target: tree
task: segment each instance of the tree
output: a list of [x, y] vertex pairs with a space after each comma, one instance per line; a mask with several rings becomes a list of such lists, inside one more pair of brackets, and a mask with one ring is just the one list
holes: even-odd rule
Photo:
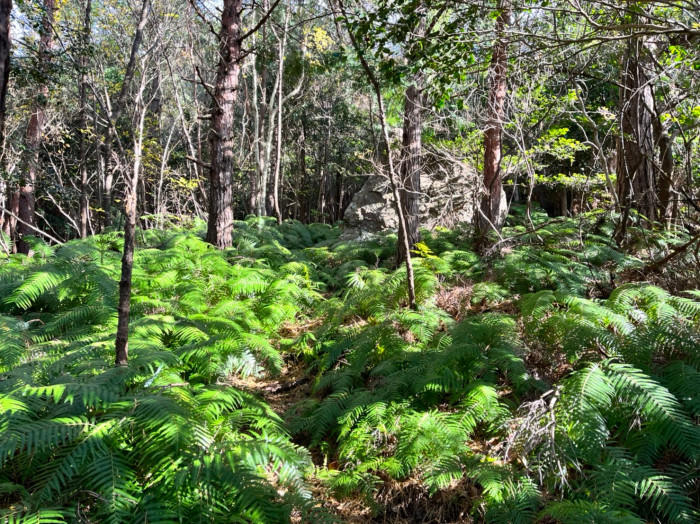
[[219, 33], [219, 58], [214, 89], [212, 96], [212, 122], [209, 137], [210, 160], [209, 175], [209, 211], [207, 231], [207, 241], [221, 249], [232, 246], [233, 216], [233, 172], [236, 165], [234, 151], [235, 145], [234, 134], [235, 116], [234, 112], [238, 91], [243, 41], [263, 26], [278, 4], [279, 0], [274, 1], [252, 29], [243, 34], [241, 24], [242, 0], [224, 0], [221, 16], [221, 29]]
[[384, 146], [386, 150], [388, 175], [391, 189], [393, 194], [399, 225], [399, 238], [400, 248], [405, 254], [404, 259], [406, 270], [408, 299], [411, 309], [417, 309], [414, 274], [412, 259], [410, 252], [411, 247], [406, 220], [402, 204], [397, 172], [392, 155], [391, 147], [381, 86], [377, 77], [368, 62], [353, 30], [347, 23], [348, 18], [342, 0], [338, 0], [338, 4], [343, 15], [350, 40], [365, 73], [374, 91], [378, 106], [378, 113]]
[[[12, 5], [12, 0], [0, 0], [0, 146], [4, 151], [5, 145], [6, 96], [8, 89], [10, 68], [11, 44], [10, 28]], [[4, 211], [0, 215], [0, 235], [5, 234], [9, 235], [13, 229], [11, 223], [12, 217]], [[0, 179], [0, 202], [4, 209], [8, 186], [5, 180]], [[5, 173], [5, 160], [3, 154], [0, 162], [0, 173]], [[3, 248], [5, 248], [5, 239], [1, 239]], [[9, 246], [7, 250], [9, 253]]]
[[12, 0], [0, 0], [0, 144], [4, 143], [4, 132], [6, 105], [6, 98], [9, 80], [10, 66], [10, 48], [11, 44], [10, 31], [10, 17], [12, 9]]
[[149, 103], [143, 99], [147, 84], [145, 71], [142, 71], [142, 81], [137, 95], [136, 106], [136, 131], [134, 135], [133, 152], [133, 162], [125, 193], [124, 211], [125, 217], [123, 250], [119, 285], [118, 320], [115, 344], [115, 365], [125, 367], [128, 363], [128, 342], [132, 278], [134, 258], [136, 226], [138, 217], [137, 210], [138, 188], [143, 162], [144, 129]]
[[511, 0], [500, 0], [498, 8], [498, 15], [491, 62], [489, 69], [489, 86], [486, 129], [484, 133], [484, 172], [483, 177], [485, 193], [481, 201], [479, 223], [480, 234], [484, 236], [490, 230], [499, 230], [505, 218], [504, 206], [506, 205], [502, 185], [501, 167], [503, 123], [505, 115], [505, 106], [507, 83], [508, 55], [508, 42], [506, 32], [506, 28], [510, 21], [512, 7]]
[[86, 135], [88, 131], [88, 115], [87, 96], [89, 87], [88, 82], [88, 57], [91, 35], [91, 20], [92, 0], [84, 0], [83, 29], [80, 36], [80, 56], [78, 65], [79, 73], [79, 127], [78, 131], [80, 183], [80, 209], [79, 214], [80, 236], [85, 239], [88, 235], [89, 209], [88, 161], [87, 154], [88, 145]]
[[[406, 89], [404, 100], [404, 117], [401, 156], [401, 205], [405, 214], [405, 223], [408, 248], [412, 249], [420, 240], [420, 204], [421, 188], [420, 179], [421, 175], [422, 123], [421, 115], [422, 109], [422, 102], [421, 93], [417, 85], [413, 84]], [[410, 253], [406, 253], [404, 243], [400, 243], [397, 255], [399, 263], [403, 262]], [[402, 227], [402, 221], [398, 226]], [[399, 235], [403, 235], [400, 230]]]
[[657, 172], [655, 164], [655, 140], [654, 133], [655, 105], [653, 89], [643, 62], [643, 38], [633, 38], [628, 41], [621, 71], [620, 94], [620, 117], [621, 125], [617, 143], [617, 186], [618, 195], [623, 207], [623, 217], [619, 231], [623, 235], [630, 208], [635, 208], [651, 221], [655, 221], [657, 214]]
[[36, 89], [37, 94], [34, 100], [27, 128], [25, 144], [26, 150], [24, 162], [24, 171], [20, 182], [19, 199], [19, 215], [17, 227], [18, 235], [17, 249], [19, 253], [30, 254], [30, 246], [23, 237], [34, 234], [36, 221], [35, 214], [35, 188], [40, 167], [39, 160], [49, 94], [49, 76], [53, 44], [53, 29], [56, 7], [55, 0], [44, 0], [40, 31], [39, 45], [37, 54], [39, 74], [39, 84]]
[[115, 173], [119, 165], [113, 160], [113, 148], [117, 133], [117, 124], [121, 115], [125, 108], [126, 98], [129, 92], [135, 72], [139, 52], [143, 39], [144, 30], [148, 21], [149, 7], [150, 0], [142, 0], [139, 17], [131, 44], [131, 48], [123, 79], [115, 100], [111, 101], [108, 95], [102, 103], [105, 120], [105, 124], [100, 151], [101, 158], [100, 162], [103, 167], [103, 179], [101, 201], [103, 213], [102, 217], [103, 226], [107, 227], [111, 225], [111, 212], [113, 197], [113, 188]]
[[213, 97], [212, 122], [209, 137], [211, 164], [209, 171], [209, 212], [207, 232], [207, 241], [221, 249], [232, 246], [233, 219], [233, 183], [232, 178], [235, 165], [234, 143], [234, 110], [239, 82], [242, 39], [241, 34], [241, 18], [242, 0], [224, 0], [221, 16], [221, 25], [219, 51], [219, 60]]

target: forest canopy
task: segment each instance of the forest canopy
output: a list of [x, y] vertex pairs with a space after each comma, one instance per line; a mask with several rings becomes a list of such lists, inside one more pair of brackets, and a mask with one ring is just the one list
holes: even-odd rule
[[0, 522], [94, 522], [691, 523], [700, 521], [700, 5], [695, 0], [0, 0]]

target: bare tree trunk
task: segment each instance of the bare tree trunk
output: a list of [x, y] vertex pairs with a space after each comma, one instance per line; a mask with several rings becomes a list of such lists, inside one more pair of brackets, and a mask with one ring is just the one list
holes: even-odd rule
[[143, 34], [148, 18], [148, 9], [150, 0], [143, 0], [138, 23], [135, 32], [129, 57], [121, 87], [114, 104], [110, 108], [109, 100], [107, 100], [107, 121], [103, 143], [103, 151], [102, 156], [105, 163], [103, 190], [102, 194], [103, 224], [106, 228], [111, 224], [111, 216], [112, 194], [114, 178], [114, 169], [112, 165], [112, 153], [116, 132], [116, 126], [125, 104], [127, 94], [134, 75], [138, 53], [143, 39]]
[[[277, 122], [276, 153], [275, 167], [273, 179], [273, 205], [274, 211], [278, 224], [282, 224], [282, 217], [279, 202], [279, 188], [281, 167], [282, 147], [283, 106], [283, 92], [280, 85], [278, 93]], [[280, 56], [278, 73], [281, 81], [283, 72], [283, 67], [284, 59], [282, 55], [282, 44], [280, 44]]]
[[6, 107], [6, 96], [9, 82], [11, 37], [10, 34], [10, 19], [12, 8], [12, 0], [0, 0], [0, 148], [4, 143], [4, 131]]
[[[19, 210], [19, 191], [9, 191], [7, 198], [7, 207], [8, 213], [5, 214], [5, 221], [3, 224], [3, 231], [7, 236], [11, 236], [14, 231], [16, 231], [17, 223], [16, 216], [18, 216]], [[16, 244], [15, 246], [15, 252], [16, 250]]]
[[345, 190], [344, 186], [345, 178], [343, 169], [339, 169], [336, 175], [336, 195], [335, 206], [334, 223], [342, 219], [343, 213]]
[[24, 237], [33, 234], [32, 226], [36, 223], [35, 210], [35, 187], [39, 170], [39, 158], [43, 135], [43, 130], [46, 118], [46, 107], [49, 95], [48, 79], [47, 77], [53, 43], [53, 29], [55, 10], [55, 0], [44, 0], [38, 53], [41, 79], [37, 91], [27, 129], [26, 138], [26, 150], [24, 174], [20, 184], [18, 233], [19, 239], [17, 245], [18, 253], [30, 254], [30, 246], [25, 242]]
[[[262, 155], [262, 117], [261, 112], [262, 108], [258, 100], [258, 83], [257, 60], [257, 53], [252, 63], [252, 94], [253, 116], [253, 143], [255, 159], [255, 171], [252, 175], [251, 180], [251, 184], [250, 205], [252, 214], [259, 214], [259, 202], [262, 198], [260, 187], [263, 178]], [[257, 35], [253, 35], [252, 46], [256, 46]]]
[[[391, 153], [391, 147], [381, 87], [377, 78], [369, 65], [355, 36], [351, 29], [347, 28], [353, 46], [363, 68], [373, 88], [378, 104], [378, 111], [384, 146], [386, 150], [390, 184], [400, 226], [399, 230], [403, 232], [398, 239], [403, 244], [403, 248], [406, 254], [405, 261], [407, 276], [407, 288], [409, 305], [413, 310], [417, 309], [414, 274], [409, 242], [405, 218], [398, 184], [397, 175]], [[337, 1], [343, 15], [347, 18], [347, 14], [341, 0]]]
[[272, 200], [273, 208], [278, 224], [282, 224], [282, 217], [279, 202], [279, 192], [282, 152], [283, 105], [284, 104], [283, 89], [284, 61], [284, 55], [286, 46], [287, 34], [290, 13], [287, 11], [285, 15], [285, 20], [282, 38], [278, 38], [279, 42], [278, 66], [277, 119], [276, 152], [275, 168], [273, 178], [273, 183]]
[[135, 242], [136, 220], [137, 215], [136, 204], [137, 194], [135, 189], [129, 189], [125, 201], [124, 247], [121, 268], [121, 276], [119, 284], [118, 321], [115, 348], [116, 352], [115, 365], [125, 367], [128, 363], [128, 330], [130, 314], [130, 304]]
[[[155, 154], [167, 163], [167, 152], [162, 148], [160, 126], [162, 119], [162, 78], [158, 69], [150, 79], [147, 88], [149, 102], [147, 106], [147, 112], [145, 124], [146, 128], [146, 139], [151, 149], [151, 155]], [[140, 188], [141, 194], [140, 209], [143, 214], [152, 216], [159, 212], [156, 204], [157, 190], [157, 183], [155, 175], [155, 167], [152, 162], [143, 168], [144, 172], [140, 178]], [[145, 228], [152, 227], [151, 219], [142, 219]]]
[[653, 118], [655, 135], [659, 148], [660, 165], [658, 181], [658, 189], [659, 219], [664, 221], [667, 227], [670, 226], [672, 218], [672, 199], [674, 172], [673, 149], [673, 140], [663, 125], [657, 113]]
[[234, 106], [238, 89], [241, 52], [241, 23], [240, 14], [242, 7], [242, 0], [224, 0], [221, 23], [219, 58], [213, 104], [212, 127], [210, 134], [211, 166], [209, 174], [210, 182], [209, 209], [207, 241], [221, 249], [232, 246], [233, 220], [233, 189], [232, 176], [234, 165], [234, 153], [235, 143], [233, 138], [234, 122]]
[[[413, 249], [420, 240], [419, 228], [420, 224], [420, 197], [421, 187], [420, 182], [421, 168], [421, 149], [422, 145], [421, 138], [422, 129], [421, 116], [421, 98], [419, 89], [416, 85], [412, 85], [407, 88], [405, 95], [404, 120], [403, 129], [401, 167], [400, 171], [402, 183], [401, 194], [401, 203], [405, 212], [406, 232], [409, 248]], [[397, 254], [397, 262], [402, 263], [407, 255], [401, 242]]]
[[87, 160], [87, 142], [85, 136], [88, 129], [87, 110], [87, 98], [88, 80], [87, 69], [88, 63], [87, 56], [90, 43], [91, 33], [91, 16], [92, 0], [85, 0], [83, 31], [81, 41], [82, 46], [79, 66], [80, 70], [79, 102], [80, 106], [79, 152], [80, 158], [80, 234], [81, 238], [86, 238], [88, 234], [89, 210], [89, 194]]
[[132, 172], [130, 179], [127, 183], [124, 210], [125, 214], [124, 237], [124, 243], [119, 286], [118, 321], [115, 345], [115, 365], [125, 367], [128, 363], [128, 342], [130, 309], [136, 226], [138, 218], [138, 188], [142, 165], [144, 130], [148, 104], [143, 104], [143, 98], [146, 82], [142, 79], [138, 97], [138, 124], [134, 144], [134, 154]]
[[657, 202], [654, 157], [655, 142], [654, 137], [654, 99], [653, 90], [640, 59], [643, 46], [640, 38], [635, 37], [629, 40], [623, 67], [620, 91], [620, 135], [617, 140], [617, 175], [618, 193], [623, 211], [623, 215], [615, 235], [618, 242], [624, 237], [630, 210], [635, 209], [642, 213], [652, 223], [657, 217]]
[[301, 194], [301, 203], [298, 220], [309, 222], [310, 220], [310, 199], [308, 195], [308, 180], [306, 160], [306, 127], [305, 114], [302, 112], [300, 125], [299, 148], [299, 169], [304, 190]]
[[[11, 48], [11, 37], [10, 33], [11, 23], [12, 0], [0, 0], [0, 147], [4, 152], [5, 141], [6, 98], [9, 80]], [[8, 184], [2, 184], [3, 190], [0, 195], [0, 202], [3, 207], [10, 207], [10, 200], [14, 192]], [[11, 215], [4, 213], [0, 214], [0, 230], [9, 236], [13, 228], [11, 225]], [[3, 154], [0, 158], [0, 172], [5, 172], [6, 167], [5, 162], [5, 157]]]
[[[275, 133], [275, 127], [274, 123], [276, 119], [277, 113], [275, 108], [278, 91], [281, 88], [279, 76], [277, 76], [269, 101], [269, 103], [264, 102], [264, 112], [267, 116], [267, 135], [264, 142], [264, 148], [261, 169], [262, 176], [260, 184], [259, 216], [268, 216], [272, 208], [272, 189], [271, 185], [270, 172], [273, 144]], [[267, 76], [266, 71], [264, 71], [263, 79]], [[262, 92], [264, 98], [266, 90]]]
[[482, 239], [490, 229], [500, 230], [504, 218], [502, 197], [503, 193], [500, 166], [502, 155], [502, 131], [505, 112], [505, 104], [507, 84], [507, 49], [508, 43], [505, 30], [510, 21], [512, 7], [511, 0], [499, 0], [499, 14], [496, 24], [496, 36], [489, 73], [488, 119], [484, 139], [484, 183], [486, 192], [481, 201], [481, 218], [477, 221]]

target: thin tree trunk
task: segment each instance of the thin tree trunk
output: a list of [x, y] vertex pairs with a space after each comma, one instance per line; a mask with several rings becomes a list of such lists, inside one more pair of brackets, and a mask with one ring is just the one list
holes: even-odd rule
[[654, 131], [659, 148], [660, 165], [658, 181], [658, 189], [659, 219], [664, 221], [667, 227], [670, 227], [672, 216], [672, 200], [674, 167], [673, 154], [673, 141], [669, 133], [665, 130], [662, 122], [658, 115], [654, 115], [653, 119], [654, 123]]
[[[420, 224], [420, 198], [421, 186], [420, 182], [421, 168], [421, 134], [422, 130], [421, 119], [421, 102], [420, 91], [416, 85], [411, 85], [406, 90], [405, 97], [401, 168], [401, 203], [405, 212], [406, 232], [409, 248], [413, 249], [420, 240], [419, 228]], [[397, 257], [397, 263], [403, 262], [407, 254], [404, 250], [403, 244], [400, 242]]]
[[500, 230], [504, 218], [502, 210], [502, 184], [500, 166], [502, 155], [502, 137], [507, 81], [507, 51], [508, 41], [505, 33], [506, 27], [510, 22], [511, 12], [511, 0], [499, 0], [499, 14], [496, 24], [496, 37], [489, 72], [488, 118], [484, 138], [484, 184], [486, 192], [481, 201], [481, 218], [477, 221], [482, 239], [490, 229]]
[[[407, 229], [398, 184], [397, 175], [391, 153], [391, 147], [381, 87], [374, 73], [368, 63], [360, 46], [352, 30], [348, 27], [348, 33], [353, 46], [363, 68], [373, 88], [378, 104], [378, 111], [384, 146], [386, 150], [390, 184], [394, 198], [394, 202], [397, 213], [401, 234], [398, 240], [403, 244], [403, 248], [406, 254], [405, 261], [407, 276], [407, 288], [409, 305], [413, 310], [417, 309], [415, 290], [415, 282], [409, 240], [406, 233]], [[347, 17], [342, 0], [337, 0], [343, 15]]]
[[[6, 98], [9, 80], [11, 48], [10, 24], [12, 7], [12, 0], [0, 0], [0, 149], [4, 152], [5, 140]], [[0, 195], [0, 203], [5, 207], [11, 207], [10, 201], [14, 192], [9, 184], [2, 183], [3, 190]], [[14, 227], [11, 223], [12, 219], [9, 214], [2, 213], [0, 216], [0, 230], [9, 236]], [[0, 172], [5, 172], [5, 155], [0, 155]]]
[[115, 348], [116, 352], [115, 365], [125, 367], [128, 363], [128, 330], [130, 314], [130, 305], [135, 241], [136, 219], [137, 214], [136, 205], [136, 190], [128, 190], [129, 192], [125, 200], [125, 211], [124, 244], [121, 268], [121, 276], [119, 284], [118, 321]]
[[85, 239], [88, 235], [89, 209], [89, 194], [87, 160], [87, 141], [85, 136], [88, 130], [87, 111], [87, 98], [88, 80], [87, 71], [88, 61], [87, 57], [91, 36], [91, 16], [92, 0], [85, 0], [84, 17], [84, 21], [81, 45], [82, 46], [79, 65], [80, 73], [79, 99], [80, 109], [79, 149], [80, 161], [80, 237]]
[[276, 159], [275, 162], [275, 168], [273, 178], [273, 190], [272, 194], [273, 208], [278, 224], [282, 224], [282, 217], [279, 202], [279, 187], [281, 166], [282, 148], [283, 105], [283, 86], [284, 64], [284, 54], [286, 45], [287, 33], [289, 18], [289, 11], [286, 12], [285, 17], [284, 33], [279, 41], [278, 70], [277, 113]]
[[344, 198], [344, 183], [345, 179], [344, 174], [344, 169], [339, 169], [336, 175], [336, 193], [335, 208], [334, 223], [342, 219], [343, 212]]
[[150, 0], [143, 0], [138, 23], [135, 32], [129, 57], [121, 87], [114, 104], [110, 108], [109, 100], [107, 100], [107, 122], [102, 146], [104, 150], [102, 156], [105, 163], [103, 191], [102, 195], [103, 223], [105, 227], [111, 226], [111, 216], [112, 194], [114, 178], [114, 169], [112, 162], [113, 143], [116, 136], [116, 126], [125, 105], [126, 99], [135, 71], [137, 57], [143, 38], [143, 34], [148, 18], [149, 4]]
[[[155, 153], [167, 162], [167, 152], [162, 147], [161, 140], [160, 125], [162, 118], [161, 74], [159, 70], [152, 75], [147, 87], [148, 99], [147, 112], [145, 124], [146, 128], [146, 139], [151, 148], [151, 154]], [[158, 213], [156, 201], [157, 195], [157, 186], [153, 163], [150, 163], [140, 178], [140, 185], [141, 197], [140, 204], [142, 213], [146, 215], [154, 215]], [[145, 228], [152, 228], [151, 219], [142, 219]]]
[[43, 136], [43, 130], [46, 118], [46, 107], [49, 95], [48, 79], [47, 77], [53, 43], [53, 29], [55, 10], [55, 0], [44, 0], [38, 53], [41, 79], [37, 91], [27, 129], [26, 140], [26, 150], [24, 174], [20, 182], [19, 205], [19, 220], [17, 227], [19, 236], [17, 247], [19, 253], [30, 254], [30, 246], [25, 242], [24, 237], [33, 234], [32, 226], [36, 224], [35, 209], [35, 190], [39, 169], [39, 159]]
[[[7, 197], [7, 207], [6, 205], [7, 212], [4, 212], [4, 221], [2, 225], [2, 231], [6, 236], [11, 237], [13, 233], [16, 229], [17, 221], [15, 217], [19, 214], [19, 191], [12, 191], [8, 191]], [[17, 252], [15, 244], [13, 251]]]
[[234, 108], [239, 82], [239, 74], [241, 54], [241, 25], [240, 14], [242, 7], [242, 0], [224, 0], [221, 18], [222, 27], [220, 35], [219, 62], [217, 72], [213, 103], [212, 128], [210, 134], [211, 166], [209, 174], [210, 182], [209, 209], [207, 241], [221, 249], [232, 246], [233, 220], [233, 184], [232, 179], [234, 164], [234, 152], [235, 144], [233, 136], [234, 124]]
[[[136, 226], [138, 218], [138, 208], [137, 204], [139, 180], [142, 166], [144, 128], [147, 111], [147, 106], [139, 107], [139, 116], [137, 132], [134, 142], [134, 158], [131, 179], [127, 184], [124, 208], [125, 214], [124, 237], [124, 243], [119, 286], [118, 319], [115, 347], [115, 365], [125, 367], [128, 363], [128, 342], [130, 309]], [[139, 93], [139, 101], [143, 102], [143, 94], [145, 87], [145, 82], [142, 83]]]
[[11, 47], [10, 23], [12, 7], [12, 0], [0, 0], [0, 147], [4, 146], [4, 132], [6, 112], [6, 96], [9, 82]]
[[308, 193], [308, 181], [306, 159], [306, 128], [305, 115], [302, 111], [300, 127], [299, 146], [299, 169], [304, 190], [301, 193], [301, 206], [298, 219], [308, 223], [310, 220], [310, 199]]
[[[253, 142], [255, 158], [255, 170], [252, 174], [251, 181], [250, 208], [252, 214], [259, 214], [259, 202], [262, 197], [260, 190], [260, 185], [263, 177], [262, 170], [262, 151], [261, 108], [258, 99], [258, 83], [257, 60], [257, 53], [252, 63], [252, 93], [253, 117]], [[256, 47], [257, 35], [253, 35], [252, 46]]]
[[[270, 97], [270, 102], [265, 104], [265, 114], [267, 114], [267, 136], [264, 143], [264, 156], [261, 170], [262, 176], [260, 187], [259, 216], [268, 216], [268, 210], [272, 211], [270, 170], [274, 138], [275, 136], [275, 122], [277, 113], [275, 108], [278, 91], [281, 87], [278, 75]], [[264, 97], [266, 92], [263, 92]], [[266, 73], [263, 77], [265, 79]]]

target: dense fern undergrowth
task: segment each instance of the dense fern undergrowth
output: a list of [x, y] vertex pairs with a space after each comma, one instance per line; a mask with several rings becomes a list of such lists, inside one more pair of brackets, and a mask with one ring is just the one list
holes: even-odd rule
[[[548, 223], [540, 215], [531, 234], [515, 217], [502, 235], [515, 238], [484, 259], [472, 252], [467, 231], [424, 232], [415, 260], [418, 312], [406, 308], [405, 271], [394, 269], [395, 236], [384, 235], [365, 242], [341, 241], [338, 227], [250, 219], [236, 224], [235, 248], [221, 252], [203, 242], [199, 228], [141, 231], [136, 252], [128, 367], [113, 367], [113, 348], [121, 240], [112, 233], [51, 248], [37, 241], [32, 259], [17, 254], [0, 261], [0, 503], [4, 522], [336, 522], [344, 519], [331, 502], [348, 498], [366, 509], [360, 520], [433, 522], [690, 523], [700, 519], [700, 295], [691, 254], [674, 258], [675, 285], [665, 288], [646, 279], [645, 263], [685, 240], [664, 234], [642, 233], [621, 251], [611, 242], [612, 228], [605, 215], [595, 213]], [[280, 375], [293, 362], [311, 382], [309, 393], [280, 414], [244, 383]], [[424, 506], [382, 497], [393, 486], [410, 481]], [[431, 514], [431, 500], [441, 507]]]

